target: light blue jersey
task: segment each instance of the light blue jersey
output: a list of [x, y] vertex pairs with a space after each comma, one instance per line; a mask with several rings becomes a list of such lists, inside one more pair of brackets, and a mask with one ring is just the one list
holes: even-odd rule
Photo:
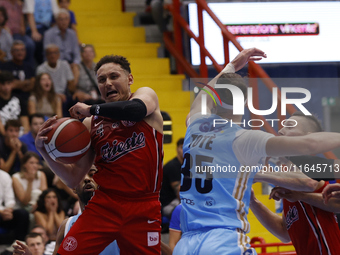
[[[101, 255], [119, 255], [120, 253], [120, 251], [117, 243], [116, 240], [115, 240], [106, 247], [100, 254]], [[65, 237], [67, 233], [68, 233], [70, 229], [77, 220], [78, 218], [81, 214], [79, 214], [74, 216], [73, 216], [69, 218], [65, 226], [65, 230], [64, 235]]]
[[[243, 132], [241, 127], [237, 125], [228, 123], [221, 125], [216, 122], [223, 123], [221, 117], [214, 115], [208, 115], [210, 116], [197, 118], [188, 128], [185, 137], [183, 146], [184, 162], [182, 166], [182, 174], [180, 195], [182, 204], [181, 221], [181, 228], [184, 236], [189, 236], [212, 231], [214, 234], [216, 228], [223, 228], [236, 234], [231, 239], [236, 241], [233, 243], [223, 244], [230, 247], [235, 246], [240, 247], [235, 254], [241, 254], [249, 249], [248, 240], [245, 234], [249, 232], [250, 228], [247, 218], [252, 183], [256, 171], [248, 171], [242, 170], [241, 165], [234, 153], [233, 148], [233, 143], [236, 137], [237, 131]], [[199, 252], [187, 254], [202, 254]], [[189, 240], [193, 241], [197, 236]], [[203, 240], [201, 236], [197, 239]], [[194, 245], [201, 245], [197, 243]]]

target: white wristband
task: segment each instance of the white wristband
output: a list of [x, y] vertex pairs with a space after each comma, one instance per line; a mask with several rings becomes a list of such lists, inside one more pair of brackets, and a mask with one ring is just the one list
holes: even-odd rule
[[228, 63], [224, 68], [222, 71], [222, 73], [235, 73], [235, 68], [233, 64], [232, 63]]

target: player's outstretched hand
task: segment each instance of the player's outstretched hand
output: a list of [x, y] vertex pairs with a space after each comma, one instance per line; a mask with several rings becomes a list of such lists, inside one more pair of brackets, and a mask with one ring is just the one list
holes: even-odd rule
[[38, 132], [35, 141], [35, 145], [38, 151], [43, 148], [44, 148], [44, 141], [48, 139], [46, 135], [51, 129], [52, 131], [52, 126], [57, 120], [57, 116], [53, 116], [43, 123]]
[[23, 243], [19, 241], [16, 241], [16, 244], [13, 245], [14, 251], [13, 250], [13, 255], [32, 255], [32, 254], [28, 248], [28, 246]]
[[323, 190], [322, 194], [324, 201], [324, 202], [326, 205], [331, 197], [339, 198], [340, 200], [340, 184], [338, 183], [333, 183], [335, 184], [330, 184], [326, 186]]
[[235, 58], [235, 59], [230, 62], [234, 65], [235, 71], [237, 71], [241, 69], [250, 61], [258, 61], [262, 59], [263, 58], [267, 58], [267, 56], [262, 50], [255, 48], [251, 48], [249, 49], [245, 49], [240, 52]]
[[90, 111], [91, 106], [83, 103], [78, 102], [78, 103], [73, 106], [69, 109], [69, 114], [70, 112], [71, 117], [79, 119], [82, 119], [86, 117], [90, 117], [91, 116]]

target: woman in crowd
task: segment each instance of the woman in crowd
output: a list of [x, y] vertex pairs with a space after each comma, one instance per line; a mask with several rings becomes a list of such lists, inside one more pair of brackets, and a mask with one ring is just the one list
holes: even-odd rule
[[40, 113], [48, 117], [56, 115], [59, 117], [62, 117], [62, 103], [60, 98], [55, 92], [52, 80], [49, 74], [45, 73], [40, 73], [36, 78], [35, 86], [33, 92], [29, 98], [28, 105], [28, 111], [30, 115], [36, 113]]
[[62, 222], [65, 218], [65, 214], [62, 209], [61, 202], [59, 196], [54, 189], [48, 189], [43, 191], [38, 200], [37, 204], [37, 208], [35, 212], [34, 211], [34, 216], [36, 224], [43, 226], [46, 230], [49, 238], [51, 241], [57, 240], [56, 239], [57, 232]]
[[12, 176], [13, 184], [13, 188], [15, 193], [16, 199], [16, 208], [24, 208], [30, 211], [35, 205], [37, 201], [39, 196], [43, 190], [47, 189], [47, 181], [44, 172], [40, 171], [41, 166], [39, 163], [39, 156], [33, 152], [29, 151], [25, 153], [21, 161], [21, 172], [16, 173]]

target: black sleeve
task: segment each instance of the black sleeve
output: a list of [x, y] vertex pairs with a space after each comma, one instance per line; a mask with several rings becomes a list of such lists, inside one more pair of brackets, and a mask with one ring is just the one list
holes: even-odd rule
[[133, 100], [125, 101], [113, 102], [101, 104], [96, 104], [91, 106], [90, 110], [90, 114], [97, 115], [113, 119], [121, 120], [138, 121], [143, 120], [147, 113], [147, 109], [145, 104], [142, 100], [138, 99], [131, 99]]
[[288, 157], [288, 159], [301, 169], [303, 173], [304, 173], [309, 177], [315, 180], [327, 180], [334, 179], [334, 160], [332, 159], [328, 159], [315, 156], [309, 156], [305, 155], [307, 156], [298, 156]]

